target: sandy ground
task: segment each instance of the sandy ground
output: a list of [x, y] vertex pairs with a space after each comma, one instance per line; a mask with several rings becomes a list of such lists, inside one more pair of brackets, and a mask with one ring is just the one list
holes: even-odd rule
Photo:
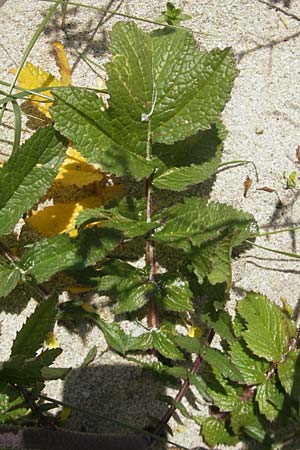
[[[223, 119], [228, 131], [223, 157], [223, 161], [250, 160], [255, 163], [260, 178], [257, 182], [252, 165], [233, 168], [219, 172], [210, 196], [252, 213], [256, 217], [262, 232], [300, 225], [299, 188], [287, 190], [284, 175], [296, 171], [300, 176], [300, 168], [296, 158], [296, 148], [300, 144], [299, 127], [300, 114], [299, 65], [300, 39], [300, 2], [295, 0], [278, 1], [252, 0], [189, 0], [175, 2], [178, 6], [183, 5], [187, 13], [194, 17], [186, 24], [193, 30], [200, 45], [206, 48], [232, 46], [240, 73], [236, 80], [230, 101], [225, 108]], [[97, 329], [89, 330], [82, 327], [75, 333], [64, 328], [57, 328], [57, 337], [65, 351], [59, 363], [76, 368], [65, 383], [52, 383], [47, 387], [50, 395], [80, 404], [110, 416], [142, 427], [146, 414], [158, 416], [163, 410], [162, 404], [158, 403], [156, 397], [160, 390], [159, 385], [144, 375], [139, 368], [108, 352], [101, 356], [106, 347], [103, 337]], [[29, 60], [56, 74], [57, 70], [51, 52], [51, 41], [58, 39], [64, 43], [73, 66], [73, 84], [96, 86], [96, 75], [78, 56], [79, 52], [101, 64], [108, 60], [107, 48], [109, 40], [109, 31], [118, 18], [82, 8], [71, 7], [66, 22], [66, 33], [61, 31], [59, 13], [53, 18], [31, 53]], [[299, 264], [296, 260], [253, 247], [233, 263], [234, 276], [232, 303], [250, 289], [261, 292], [279, 304], [280, 297], [286, 297], [297, 312], [300, 304]], [[49, 7], [48, 3], [35, 0], [0, 0], [0, 76], [4, 81], [13, 79], [7, 70], [16, 67], [32, 35]], [[25, 296], [18, 293], [18, 297], [3, 301], [1, 311], [1, 358], [7, 357], [15, 332], [35, 306], [33, 298], [27, 305]], [[142, 17], [156, 18], [164, 7], [164, 2], [157, 0], [110, 1], [92, 0], [85, 3], [106, 7]], [[298, 233], [287, 232], [257, 239], [257, 244], [288, 252], [299, 252]], [[197, 427], [182, 418], [182, 425], [174, 419], [171, 424], [174, 431], [174, 441], [191, 448], [201, 444]], [[69, 425], [91, 431], [118, 431], [119, 427], [104, 421], [86, 419], [75, 414]], [[10, 153], [13, 119], [7, 113], [0, 133], [0, 159]], [[96, 343], [99, 347], [99, 353], [93, 365], [83, 371], [79, 367], [88, 349]], [[253, 181], [249, 194], [244, 198], [244, 182], [248, 174]], [[23, 117], [24, 139], [32, 132]], [[274, 192], [259, 189], [263, 187], [271, 188]], [[104, 315], [110, 314], [108, 310], [103, 310]], [[208, 35], [196, 33], [205, 31]], [[150, 28], [145, 24], [140, 25], [145, 28]]]

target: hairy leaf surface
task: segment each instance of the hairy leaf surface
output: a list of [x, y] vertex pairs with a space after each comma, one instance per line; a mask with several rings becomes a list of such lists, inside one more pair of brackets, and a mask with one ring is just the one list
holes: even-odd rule
[[242, 334], [245, 340], [247, 345], [254, 354], [258, 356], [263, 357], [269, 361], [280, 361], [283, 354], [288, 350], [289, 341], [288, 328], [286, 324], [286, 319], [278, 307], [265, 297], [261, 295], [253, 293], [249, 293], [245, 299], [238, 302], [238, 312], [247, 323], [247, 330]]
[[[52, 110], [56, 126], [90, 162], [99, 163], [102, 170], [120, 175], [132, 175], [138, 179], [150, 175], [154, 168], [164, 165], [158, 159], [146, 160], [149, 138], [154, 143], [172, 144], [194, 134], [199, 130], [208, 130], [218, 119], [230, 92], [236, 72], [232, 55], [230, 49], [205, 52], [199, 50], [191, 33], [183, 30], [161, 30], [151, 33], [142, 32], [133, 22], [115, 24], [112, 34], [112, 61], [107, 65], [109, 98], [109, 108], [93, 93], [74, 88], [67, 88], [52, 92], [56, 102]], [[177, 191], [194, 182], [199, 170], [195, 165], [194, 172], [188, 180], [184, 181], [185, 174], [178, 175], [181, 180], [175, 182]], [[199, 156], [189, 163], [198, 165]], [[212, 170], [210, 162], [206, 170]]]

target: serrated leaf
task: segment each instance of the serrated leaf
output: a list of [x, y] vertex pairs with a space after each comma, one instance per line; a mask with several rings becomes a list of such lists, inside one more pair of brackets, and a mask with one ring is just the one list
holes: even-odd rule
[[284, 398], [284, 394], [279, 392], [273, 380], [270, 379], [261, 384], [257, 388], [256, 396], [255, 398], [258, 403], [260, 413], [264, 415], [270, 421], [274, 421], [278, 416], [283, 406]]
[[202, 351], [202, 355], [203, 359], [209, 363], [213, 367], [217, 368], [221, 373], [224, 377], [234, 381], [240, 382], [244, 382], [244, 378], [238, 369], [230, 360], [226, 354], [222, 353], [219, 350], [209, 347]]
[[245, 299], [238, 302], [238, 312], [247, 323], [247, 330], [243, 333], [243, 337], [247, 345], [254, 354], [258, 356], [263, 357], [269, 361], [280, 361], [283, 354], [288, 350], [289, 341], [288, 330], [286, 324], [286, 320], [279, 308], [265, 297], [259, 294], [249, 293]]
[[[3, 424], [15, 421], [18, 417], [23, 416], [25, 415], [27, 411], [26, 409], [21, 407], [19, 408], [14, 409], [17, 406], [21, 404], [21, 397], [19, 397], [10, 402], [10, 400], [9, 396], [5, 393], [1, 394], [0, 395], [0, 424]], [[13, 408], [12, 410], [8, 411], [8, 410], [12, 408]]]
[[161, 331], [154, 331], [152, 332], [153, 342], [153, 346], [159, 353], [167, 358], [174, 360], [180, 360], [184, 359], [184, 357], [180, 350], [178, 349], [171, 336]]
[[46, 338], [47, 335], [52, 328], [56, 317], [56, 312], [57, 298], [53, 297], [44, 301], [37, 306], [33, 314], [28, 318], [26, 322], [18, 333], [13, 343], [11, 352], [11, 356], [22, 355], [28, 358], [35, 356], [36, 352], [41, 346]]
[[154, 222], [148, 223], [146, 217], [146, 205], [144, 201], [135, 201], [129, 198], [126, 198], [121, 200], [118, 206], [106, 207], [101, 207], [82, 211], [76, 219], [76, 223], [79, 228], [92, 222], [100, 221], [105, 227], [116, 229], [123, 232], [125, 236], [130, 238], [143, 235], [159, 224]]
[[300, 397], [300, 350], [291, 350], [287, 355], [283, 362], [278, 363], [278, 374], [280, 382], [287, 394], [291, 395], [295, 400], [299, 401]]
[[199, 338], [195, 337], [185, 336], [181, 335], [177, 335], [173, 337], [177, 345], [183, 349], [191, 353], [199, 354], [202, 347], [200, 343]]
[[13, 385], [14, 384], [30, 385], [43, 380], [41, 373], [41, 361], [36, 358], [30, 358], [26, 359], [24, 355], [19, 354], [15, 356], [13, 356], [8, 360], [1, 364], [0, 371], [0, 381], [5, 381]]
[[107, 343], [111, 348], [120, 353], [124, 355], [127, 350], [127, 343], [128, 339], [126, 334], [117, 323], [108, 323], [104, 320], [98, 317], [97, 323], [103, 333]]
[[27, 275], [32, 276], [37, 283], [41, 283], [49, 278], [56, 273], [63, 270], [72, 268], [77, 269], [87, 267], [100, 260], [113, 250], [121, 241], [121, 234], [115, 230], [99, 229], [95, 229], [84, 230], [77, 238], [73, 239], [65, 234], [55, 236], [48, 239], [41, 240], [25, 252], [21, 260], [22, 266]]
[[265, 373], [268, 369], [268, 364], [265, 362], [258, 359], [255, 355], [251, 354], [244, 344], [240, 341], [236, 340], [236, 341], [230, 343], [231, 350], [230, 351], [231, 360], [233, 363], [239, 370], [243, 376], [246, 384], [251, 385], [260, 383], [264, 383], [266, 379]]
[[211, 398], [209, 395], [208, 386], [200, 375], [189, 373], [188, 378], [191, 385], [195, 386], [199, 393], [205, 401], [210, 402], [211, 402]]
[[54, 361], [63, 351], [61, 348], [53, 348], [51, 349], [47, 349], [40, 353], [38, 357], [41, 359], [43, 366], [50, 366]]
[[224, 422], [219, 420], [215, 417], [210, 417], [202, 421], [201, 433], [205, 442], [210, 448], [214, 448], [215, 446], [219, 444], [232, 445], [236, 445], [238, 442], [238, 438], [235, 436], [229, 433], [226, 427]]
[[232, 324], [232, 320], [230, 316], [226, 311], [222, 310], [216, 311], [213, 305], [207, 305], [210, 310], [206, 313], [202, 314], [202, 319], [210, 325], [223, 340], [224, 338], [227, 342], [231, 343], [236, 341], [236, 337], [234, 335]]
[[56, 127], [73, 142], [75, 147], [91, 162], [99, 163], [102, 170], [120, 175], [132, 175], [139, 179], [150, 175], [155, 167], [162, 166], [159, 161], [146, 161], [149, 132], [153, 142], [170, 144], [196, 133], [199, 129], [206, 130], [216, 121], [228, 97], [236, 72], [232, 55], [230, 49], [203, 52], [199, 50], [191, 33], [181, 30], [171, 31], [161, 30], [150, 34], [142, 31], [132, 22], [115, 24], [112, 34], [112, 61], [107, 65], [109, 98], [109, 109], [95, 94], [72, 88], [59, 90], [53, 93], [56, 103], [52, 110]]
[[190, 290], [188, 281], [184, 279], [180, 278], [176, 278], [167, 281], [160, 290], [159, 295], [157, 299], [159, 305], [164, 309], [172, 311], [192, 311], [194, 310], [192, 302], [193, 295], [191, 290]]
[[5, 297], [10, 294], [17, 284], [20, 279], [21, 275], [20, 271], [15, 267], [9, 264], [1, 264], [0, 267], [0, 297]]
[[189, 186], [203, 182], [216, 172], [221, 160], [222, 141], [219, 136], [215, 125], [210, 130], [199, 133], [175, 144], [167, 146], [162, 144], [154, 146], [153, 153], [161, 159], [167, 168], [158, 172], [153, 181], [153, 185], [160, 189], [167, 189], [175, 191], [180, 191], [185, 189]]
[[135, 351], [140, 350], [145, 351], [152, 348], [152, 344], [153, 340], [151, 333], [144, 333], [139, 336], [134, 336], [125, 333], [118, 323], [115, 322], [109, 323], [98, 317], [95, 321], [103, 333], [108, 345], [115, 350], [120, 353], [124, 355], [129, 351]]
[[30, 138], [23, 144], [19, 151], [14, 153], [8, 161], [3, 167], [0, 173], [0, 234], [7, 234], [20, 218], [22, 214], [32, 207], [47, 191], [54, 179], [58, 169], [64, 157], [66, 149], [66, 141], [61, 135], [50, 126], [40, 129]]
[[131, 284], [127, 284], [127, 290], [126, 288], [119, 294], [117, 303], [115, 307], [115, 314], [121, 314], [127, 312], [134, 311], [139, 309], [147, 303], [153, 296], [156, 291], [156, 286], [152, 284], [148, 283], [132, 282]]
[[231, 425], [233, 430], [235, 434], [239, 434], [241, 429], [247, 434], [260, 442], [263, 442], [265, 435], [264, 427], [263, 426], [255, 414], [253, 402], [249, 401], [245, 402], [240, 401], [234, 409], [231, 414]]
[[255, 222], [253, 216], [233, 208], [227, 205], [213, 202], [208, 203], [205, 199], [201, 199], [196, 197], [186, 198], [184, 203], [179, 203], [172, 206], [161, 213], [163, 220], [163, 225], [155, 234], [155, 239], [186, 250], [190, 250], [192, 244], [199, 247], [203, 242], [221, 237], [224, 229], [235, 234], [231, 245], [236, 245], [251, 235]]

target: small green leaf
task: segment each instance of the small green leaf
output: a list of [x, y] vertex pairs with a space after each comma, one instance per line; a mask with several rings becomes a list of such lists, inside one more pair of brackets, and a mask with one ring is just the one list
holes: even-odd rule
[[107, 343], [111, 348], [120, 353], [124, 355], [127, 350], [127, 343], [128, 339], [126, 334], [117, 323], [108, 323], [102, 319], [98, 318], [97, 322], [96, 322], [103, 333]]
[[23, 355], [29, 358], [35, 356], [36, 352], [41, 346], [46, 338], [47, 335], [52, 328], [56, 317], [56, 312], [57, 298], [53, 297], [44, 301], [37, 306], [33, 314], [28, 318], [26, 322], [18, 333], [13, 343], [11, 352], [11, 356]]
[[214, 448], [217, 444], [233, 445], [237, 445], [238, 441], [237, 437], [229, 433], [223, 421], [221, 421], [214, 417], [209, 417], [202, 422], [201, 433], [205, 442], [210, 448]]
[[12, 228], [23, 214], [33, 206], [47, 191], [53, 181], [65, 155], [66, 149], [66, 140], [51, 126], [39, 129], [36, 133], [23, 144], [19, 151], [14, 153], [9, 160], [3, 167], [0, 173], [0, 234], [8, 234]]
[[20, 279], [21, 275], [20, 271], [15, 267], [9, 264], [1, 264], [0, 267], [0, 297], [5, 297], [10, 294], [17, 284]]
[[[20, 397], [16, 398], [12, 401], [11, 402], [9, 396], [5, 393], [2, 394], [0, 394], [0, 424], [6, 424], [4, 423], [14, 422], [17, 418], [25, 415], [27, 411], [26, 409], [21, 407], [19, 408], [13, 409], [22, 403], [22, 398]], [[7, 410], [12, 409], [9, 411]]]
[[45, 380], [52, 380], [65, 379], [65, 378], [69, 372], [70, 372], [71, 368], [64, 368], [42, 367], [41, 372], [42, 378]]
[[278, 391], [274, 382], [272, 379], [266, 381], [262, 384], [257, 387], [256, 397], [255, 398], [258, 403], [260, 413], [266, 416], [269, 421], [274, 421], [278, 416], [283, 406], [284, 399], [284, 395]]
[[210, 402], [211, 402], [211, 397], [209, 396], [209, 392], [207, 384], [205, 382], [201, 376], [195, 374], [189, 373], [188, 377], [191, 385], [195, 386], [199, 393], [205, 401]]
[[193, 305], [191, 300], [193, 295], [189, 287], [188, 281], [180, 278], [170, 279], [161, 287], [159, 295], [157, 300], [159, 305], [164, 309], [172, 311], [193, 311]]
[[244, 343], [237, 340], [230, 343], [231, 350], [230, 351], [231, 360], [235, 366], [239, 369], [244, 379], [246, 384], [251, 385], [260, 383], [264, 383], [266, 379], [265, 374], [268, 368], [268, 364], [265, 362], [258, 359], [255, 355], [251, 354]]
[[172, 206], [161, 213], [163, 223], [161, 228], [155, 234], [155, 239], [186, 250], [191, 250], [191, 243], [195, 246], [200, 246], [203, 242], [221, 237], [224, 230], [230, 231], [234, 232], [234, 238], [231, 245], [236, 245], [251, 235], [253, 229], [256, 225], [252, 215], [236, 210], [228, 205], [212, 202], [209, 203], [204, 199], [193, 197], [185, 199], [185, 203], [179, 203]]
[[213, 305], [208, 305], [209, 309], [210, 308], [208, 312], [202, 315], [202, 319], [210, 325], [223, 340], [224, 338], [227, 342], [231, 343], [236, 341], [233, 330], [232, 324], [232, 320], [228, 313], [223, 310], [216, 311]]
[[93, 346], [88, 352], [83, 361], [80, 367], [83, 368], [87, 367], [89, 364], [93, 362], [97, 354], [97, 346]]
[[280, 382], [287, 394], [291, 395], [295, 400], [299, 401], [300, 395], [300, 350], [291, 350], [287, 355], [283, 362], [278, 363], [278, 374]]
[[40, 353], [38, 357], [39, 357], [42, 362], [42, 365], [45, 366], [50, 366], [54, 361], [63, 351], [61, 348], [55, 348], [51, 349], [47, 349]]
[[162, 144], [154, 146], [153, 153], [160, 158], [166, 166], [165, 170], [158, 171], [153, 181], [153, 185], [160, 189], [167, 189], [175, 191], [181, 191], [192, 185], [201, 183], [207, 179], [216, 172], [221, 160], [222, 141], [219, 136], [217, 127], [213, 126], [210, 130], [199, 132], [195, 135], [188, 138], [183, 142], [181, 141], [175, 144], [167, 146]]
[[235, 434], [239, 434], [241, 429], [247, 434], [262, 443], [265, 437], [265, 432], [263, 426], [255, 414], [254, 409], [253, 402], [249, 401], [246, 402], [240, 401], [239, 402], [232, 412], [231, 417], [231, 425], [233, 430]]
[[202, 347], [198, 338], [194, 338], [189, 336], [177, 335], [175, 337], [174, 335], [174, 340], [178, 346], [190, 353], [192, 353], [199, 354], [202, 348]]
[[187, 419], [191, 419], [191, 416], [187, 409], [182, 403], [178, 402], [176, 402], [175, 405], [176, 407], [183, 416], [184, 417]]
[[51, 276], [60, 271], [71, 268], [77, 269], [87, 267], [102, 259], [116, 247], [121, 242], [121, 236], [119, 232], [112, 230], [94, 228], [85, 230], [76, 238], [71, 238], [66, 234], [57, 235], [48, 239], [44, 239], [38, 242], [24, 253], [21, 262], [23, 268], [27, 275], [32, 276], [37, 283], [41, 283], [49, 279]]
[[208, 362], [211, 366], [217, 368], [221, 373], [224, 377], [234, 381], [244, 382], [244, 378], [238, 369], [230, 360], [226, 354], [222, 353], [219, 350], [209, 347], [202, 351], [202, 356], [204, 360]]
[[142, 334], [138, 336], [129, 336], [127, 343], [127, 351], [135, 351], [137, 350], [146, 351], [152, 348], [153, 344], [152, 332], [148, 332]]
[[184, 357], [180, 350], [179, 350], [174, 342], [173, 338], [172, 336], [161, 331], [153, 331], [152, 333], [153, 341], [153, 345], [154, 347], [159, 353], [167, 358], [174, 360], [179, 360], [184, 359]]
[[115, 309], [115, 314], [121, 314], [127, 312], [134, 311], [139, 309], [147, 303], [152, 297], [157, 288], [152, 284], [148, 283], [142, 283], [142, 284], [135, 282], [130, 285], [118, 296], [118, 300]]
[[122, 232], [126, 237], [131, 238], [144, 235], [146, 233], [157, 226], [159, 224], [154, 222], [148, 223], [146, 219], [146, 205], [144, 201], [133, 201], [128, 198], [121, 200], [118, 206], [106, 207], [102, 206], [98, 208], [83, 210], [76, 219], [76, 224], [79, 228], [92, 222], [101, 221], [102, 225], [108, 228], [113, 228]]
[[259, 294], [249, 293], [245, 299], [238, 302], [238, 312], [247, 323], [247, 330], [242, 334], [249, 349], [257, 356], [263, 357], [269, 361], [280, 361], [283, 354], [287, 351], [289, 343], [288, 329], [286, 325], [286, 319], [279, 308], [265, 297]]

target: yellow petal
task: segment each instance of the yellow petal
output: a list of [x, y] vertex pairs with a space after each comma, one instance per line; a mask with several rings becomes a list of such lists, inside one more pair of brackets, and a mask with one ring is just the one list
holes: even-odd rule
[[201, 327], [198, 327], [190, 326], [188, 332], [188, 336], [191, 337], [196, 338], [200, 338], [202, 335], [202, 331]]
[[94, 208], [99, 206], [100, 202], [98, 197], [94, 196], [73, 202], [56, 203], [52, 206], [47, 207], [42, 210], [33, 212], [31, 217], [25, 220], [29, 223], [39, 232], [47, 237], [62, 233], [68, 232], [71, 237], [76, 237], [78, 232], [75, 226], [75, 222], [76, 218], [81, 211], [86, 208]]
[[71, 72], [70, 65], [68, 60], [64, 49], [64, 45], [60, 42], [56, 41], [52, 43], [55, 53], [55, 55], [56, 63], [59, 69], [61, 78], [60, 80], [62, 85], [66, 86], [71, 84]]
[[96, 181], [101, 181], [103, 177], [102, 173], [91, 164], [88, 164], [86, 161], [77, 150], [70, 147], [67, 151], [67, 156], [62, 164], [56, 177], [56, 181], [58, 181], [65, 185], [72, 185], [83, 186], [92, 183]]
[[[50, 73], [35, 65], [29, 62], [28, 61], [21, 71], [18, 77], [18, 84], [22, 87], [30, 90], [42, 87], [46, 87], [65, 86], [71, 84], [71, 70], [65, 53], [63, 44], [57, 41], [53, 42], [54, 52], [55, 50], [56, 62], [60, 72], [61, 80], [58, 79]], [[51, 117], [49, 109], [53, 102], [48, 102], [42, 97], [33, 94], [29, 96], [31, 101], [35, 107], [49, 118]], [[51, 92], [47, 90], [43, 92], [44, 95], [52, 97]], [[11, 72], [15, 73], [17, 69], [12, 69]]]
[[[36, 66], [29, 62], [28, 61], [21, 71], [18, 78], [18, 84], [22, 87], [30, 90], [35, 89], [41, 87], [50, 87], [59, 86], [62, 84], [58, 79], [48, 72]], [[32, 104], [48, 117], [52, 117], [49, 112], [49, 108], [53, 102], [47, 102], [44, 98], [33, 94], [29, 96]], [[51, 97], [51, 92], [47, 90], [43, 92], [43, 94]], [[12, 70], [13, 74], [16, 70]]]
[[58, 340], [57, 339], [53, 332], [49, 332], [46, 338], [46, 344], [49, 349], [58, 348], [59, 346]]

